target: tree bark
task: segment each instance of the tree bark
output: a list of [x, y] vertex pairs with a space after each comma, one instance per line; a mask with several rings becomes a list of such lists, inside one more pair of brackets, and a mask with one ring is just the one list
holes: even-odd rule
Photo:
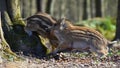
[[42, 12], [42, 0], [37, 0], [36, 2], [37, 8], [37, 12]]
[[87, 12], [87, 0], [84, 0], [83, 5], [83, 20], [86, 20], [88, 15]]
[[95, 9], [96, 7], [96, 17], [101, 17], [102, 16], [101, 9], [101, 0], [95, 0], [95, 5], [96, 3], [95, 7], [96, 5]]
[[117, 20], [116, 29], [116, 34], [114, 40], [120, 39], [120, 0], [118, 0], [118, 6], [117, 13], [117, 17], [116, 22]]
[[[20, 9], [20, 1], [18, 0], [6, 0], [6, 6], [7, 4], [6, 8], [7, 6], [7, 11], [11, 20], [13, 23], [14, 24], [19, 24], [24, 25], [24, 23], [21, 19], [20, 21], [21, 16]], [[19, 21], [19, 22], [18, 23], [18, 21]]]
[[1, 23], [2, 23], [1, 20], [1, 11], [0, 13], [0, 54], [2, 51], [2, 57], [6, 59], [9, 59], [12, 55], [13, 60], [20, 60], [17, 58], [19, 58], [16, 54], [12, 52], [10, 48], [8, 43], [6, 41], [3, 34], [3, 31]]
[[44, 45], [43, 47], [43, 44], [39, 41], [41, 41], [39, 37], [36, 35], [29, 36], [25, 33], [24, 29], [24, 25], [25, 25], [23, 20], [21, 20], [22, 16], [21, 18], [20, 5], [19, 3], [21, 2], [18, 0], [2, 0], [1, 2], [5, 1], [3, 2], [6, 3], [1, 6], [3, 6], [2, 9], [5, 5], [6, 7], [6, 9], [5, 10], [1, 10], [2, 12], [2, 20], [3, 28], [2, 26], [4, 33], [4, 35], [6, 40], [10, 46], [10, 48], [13, 50], [11, 51], [18, 52], [22, 51], [24, 55], [31, 55], [37, 57], [42, 57], [46, 55], [46, 49]]
[[47, 0], [46, 7], [46, 13], [50, 14], [51, 12], [50, 13], [51, 9], [52, 0]]
[[91, 0], [90, 3], [90, 10], [91, 18], [94, 18], [95, 16], [95, 0]]

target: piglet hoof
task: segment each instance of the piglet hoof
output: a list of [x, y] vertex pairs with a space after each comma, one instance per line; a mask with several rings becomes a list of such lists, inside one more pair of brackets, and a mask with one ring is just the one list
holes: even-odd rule
[[59, 60], [60, 58], [60, 56], [56, 54], [57, 55], [53, 55], [53, 56], [55, 60]]
[[49, 54], [48, 55], [48, 56], [55, 59], [55, 60], [59, 60], [60, 57], [59, 54], [55, 53], [51, 53]]

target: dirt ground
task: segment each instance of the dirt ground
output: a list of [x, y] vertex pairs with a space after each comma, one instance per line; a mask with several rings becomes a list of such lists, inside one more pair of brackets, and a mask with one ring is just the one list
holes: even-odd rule
[[59, 60], [55, 60], [54, 58], [45, 59], [47, 58], [43, 59], [39, 59], [31, 57], [24, 57], [25, 60], [21, 61], [13, 61], [15, 62], [11, 61], [2, 61], [0, 64], [0, 68], [120, 68], [120, 55], [116, 55], [105, 58], [99, 59], [91, 56], [87, 56], [87, 57], [83, 55], [79, 55], [78, 57], [78, 54], [62, 53], [61, 53], [59, 57]]

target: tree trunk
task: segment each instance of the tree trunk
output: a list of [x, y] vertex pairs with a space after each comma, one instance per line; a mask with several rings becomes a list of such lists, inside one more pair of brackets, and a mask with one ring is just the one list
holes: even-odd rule
[[95, 0], [95, 5], [96, 3], [95, 7], [96, 5], [95, 9], [96, 7], [96, 17], [101, 17], [102, 16], [101, 9], [101, 0]]
[[87, 12], [87, 0], [84, 0], [83, 5], [84, 5], [83, 8], [83, 20], [86, 20], [88, 15]]
[[47, 0], [46, 7], [46, 13], [50, 14], [52, 12], [50, 12], [52, 1], [53, 0]]
[[95, 0], [91, 0], [90, 3], [90, 10], [91, 18], [94, 18], [95, 16]]
[[5, 5], [6, 7], [6, 9], [4, 10], [2, 10], [2, 20], [4, 35], [6, 40], [10, 46], [12, 50], [12, 51], [17, 52], [18, 52], [22, 51], [24, 55], [30, 55], [38, 57], [42, 57], [45, 56], [46, 52], [46, 49], [44, 45], [43, 47], [43, 44], [39, 41], [41, 41], [39, 37], [36, 35], [29, 36], [25, 33], [24, 28], [24, 22], [25, 21], [21, 20], [20, 5], [20, 0], [2, 0], [1, 2], [5, 1], [3, 2], [6, 3], [1, 6], [3, 6], [2, 9]]
[[37, 12], [42, 12], [42, 0], [37, 0], [36, 2], [37, 8]]
[[117, 19], [116, 30], [116, 34], [114, 40], [120, 39], [120, 0], [118, 0], [118, 7], [117, 11], [118, 9], [117, 14], [117, 18], [116, 21]]
[[[36, 2], [36, 0], [30, 0], [30, 8], [29, 6], [30, 12], [30, 16], [34, 15], [37, 11], [36, 5], [37, 7]], [[27, 12], [28, 12], [28, 11], [27, 10]]]
[[14, 60], [18, 60], [19, 57], [14, 53], [12, 52], [10, 48], [8, 43], [6, 41], [3, 34], [3, 31], [1, 23], [1, 11], [0, 14], [0, 54], [1, 54], [2, 51], [2, 55], [0, 55], [2, 57], [3, 58], [8, 59], [12, 58]]
[[18, 0], [6, 0], [6, 6], [7, 4], [6, 8], [7, 6], [7, 11], [10, 18], [14, 25], [15, 24], [19, 24], [24, 25], [24, 22], [22, 20], [18, 20], [21, 18], [20, 7], [20, 1]]

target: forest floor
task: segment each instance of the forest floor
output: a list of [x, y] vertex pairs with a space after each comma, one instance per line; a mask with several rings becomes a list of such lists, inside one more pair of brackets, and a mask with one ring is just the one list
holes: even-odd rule
[[120, 55], [115, 55], [109, 56], [106, 58], [99, 59], [89, 55], [90, 56], [86, 56], [86, 54], [84, 53], [78, 53], [80, 52], [72, 53], [68, 53], [64, 52], [66, 53], [61, 52], [59, 55], [59, 60], [54, 60], [56, 59], [52, 58], [47, 59], [49, 58], [45, 59], [47, 58], [43, 59], [39, 59], [31, 57], [21, 56], [26, 60], [16, 61], [4, 61], [1, 63], [0, 64], [0, 68], [120, 68]]

